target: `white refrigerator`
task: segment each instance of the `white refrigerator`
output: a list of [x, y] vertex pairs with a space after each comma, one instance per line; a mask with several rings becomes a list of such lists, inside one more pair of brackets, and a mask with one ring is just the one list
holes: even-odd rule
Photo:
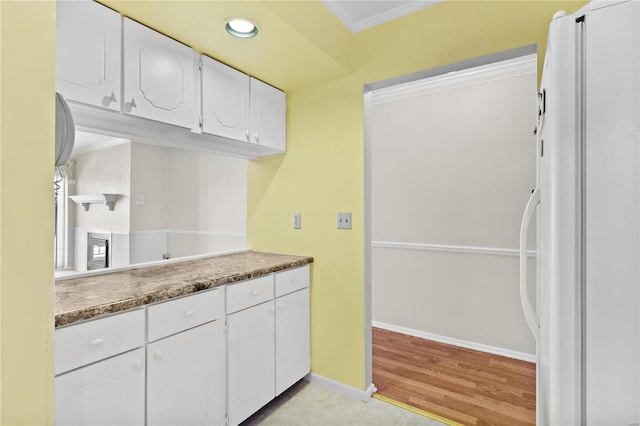
[[[537, 186], [525, 210], [521, 232], [521, 298], [527, 322], [538, 342], [537, 423], [543, 425], [640, 425], [640, 140], [639, 131], [640, 109], [640, 0], [591, 2], [574, 14], [556, 13], [550, 25], [539, 98], [537, 163], [538, 167]], [[535, 216], [537, 220], [538, 259], [537, 304], [535, 310], [529, 299], [526, 278], [527, 224]]]

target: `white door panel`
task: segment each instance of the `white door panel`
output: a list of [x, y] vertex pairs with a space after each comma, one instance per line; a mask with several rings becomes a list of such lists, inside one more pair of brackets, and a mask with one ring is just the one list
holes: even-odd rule
[[251, 142], [285, 151], [286, 147], [286, 97], [285, 93], [251, 77]]
[[194, 69], [194, 59], [193, 52], [189, 47], [124, 17], [124, 112], [130, 114], [159, 121], [184, 127], [193, 127], [195, 112]]
[[55, 380], [55, 422], [57, 426], [68, 425], [108, 425], [112, 426], [139, 425], [144, 424], [145, 390], [144, 378], [145, 370], [145, 363], [144, 347], [58, 376]]
[[64, 95], [67, 99], [120, 111], [121, 77], [121, 33], [122, 17], [116, 12], [93, 1], [57, 1], [56, 6], [57, 31], [56, 36], [56, 80], [57, 90]]
[[276, 299], [276, 395], [280, 394], [310, 372], [309, 308], [309, 289], [306, 288]]
[[224, 338], [220, 321], [214, 321], [149, 344], [147, 351], [147, 420], [149, 425], [217, 425], [224, 424], [225, 410], [225, 389]]
[[236, 312], [228, 317], [228, 397], [229, 423], [236, 426], [272, 399], [275, 395], [275, 375], [274, 301], [269, 301], [242, 311]]
[[203, 55], [203, 131], [209, 133], [245, 142], [249, 141], [250, 119], [249, 76]]

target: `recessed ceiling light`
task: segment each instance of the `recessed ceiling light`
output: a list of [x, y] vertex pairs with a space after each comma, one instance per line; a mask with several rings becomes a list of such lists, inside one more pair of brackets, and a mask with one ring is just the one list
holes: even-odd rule
[[236, 37], [243, 38], [251, 38], [257, 35], [258, 31], [257, 27], [254, 23], [249, 20], [245, 18], [232, 18], [225, 23], [225, 28], [228, 33]]

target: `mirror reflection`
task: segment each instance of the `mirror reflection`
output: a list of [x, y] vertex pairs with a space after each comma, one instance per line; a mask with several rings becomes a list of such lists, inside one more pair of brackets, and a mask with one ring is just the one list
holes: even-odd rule
[[246, 249], [247, 160], [167, 147], [144, 144], [129, 140], [78, 131], [71, 159], [56, 171], [55, 267], [56, 278], [90, 271], [206, 254]]

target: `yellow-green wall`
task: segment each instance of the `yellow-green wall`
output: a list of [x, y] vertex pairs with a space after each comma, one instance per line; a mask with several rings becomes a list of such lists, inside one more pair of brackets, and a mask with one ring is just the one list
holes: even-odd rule
[[1, 0], [0, 5], [0, 199], [0, 423], [4, 425], [40, 425], [53, 423], [53, 355], [52, 346], [54, 301], [53, 290], [53, 185], [55, 98], [54, 69], [55, 65], [55, 3], [39, 1], [11, 1]]
[[[447, 1], [417, 13], [355, 35], [352, 40], [352, 72], [348, 77], [288, 93], [287, 136], [287, 155], [265, 158], [250, 163], [249, 171], [248, 234], [252, 249], [311, 255], [316, 259], [312, 270], [311, 319], [312, 372], [363, 390], [369, 385], [365, 380], [365, 341], [364, 212], [363, 85], [369, 83], [509, 49], [537, 43], [542, 63], [549, 22], [554, 12], [563, 9], [572, 12], [586, 2], [520, 1]], [[353, 211], [353, 231], [335, 230], [335, 216], [338, 211]], [[302, 212], [302, 230], [292, 230], [292, 214]]]

